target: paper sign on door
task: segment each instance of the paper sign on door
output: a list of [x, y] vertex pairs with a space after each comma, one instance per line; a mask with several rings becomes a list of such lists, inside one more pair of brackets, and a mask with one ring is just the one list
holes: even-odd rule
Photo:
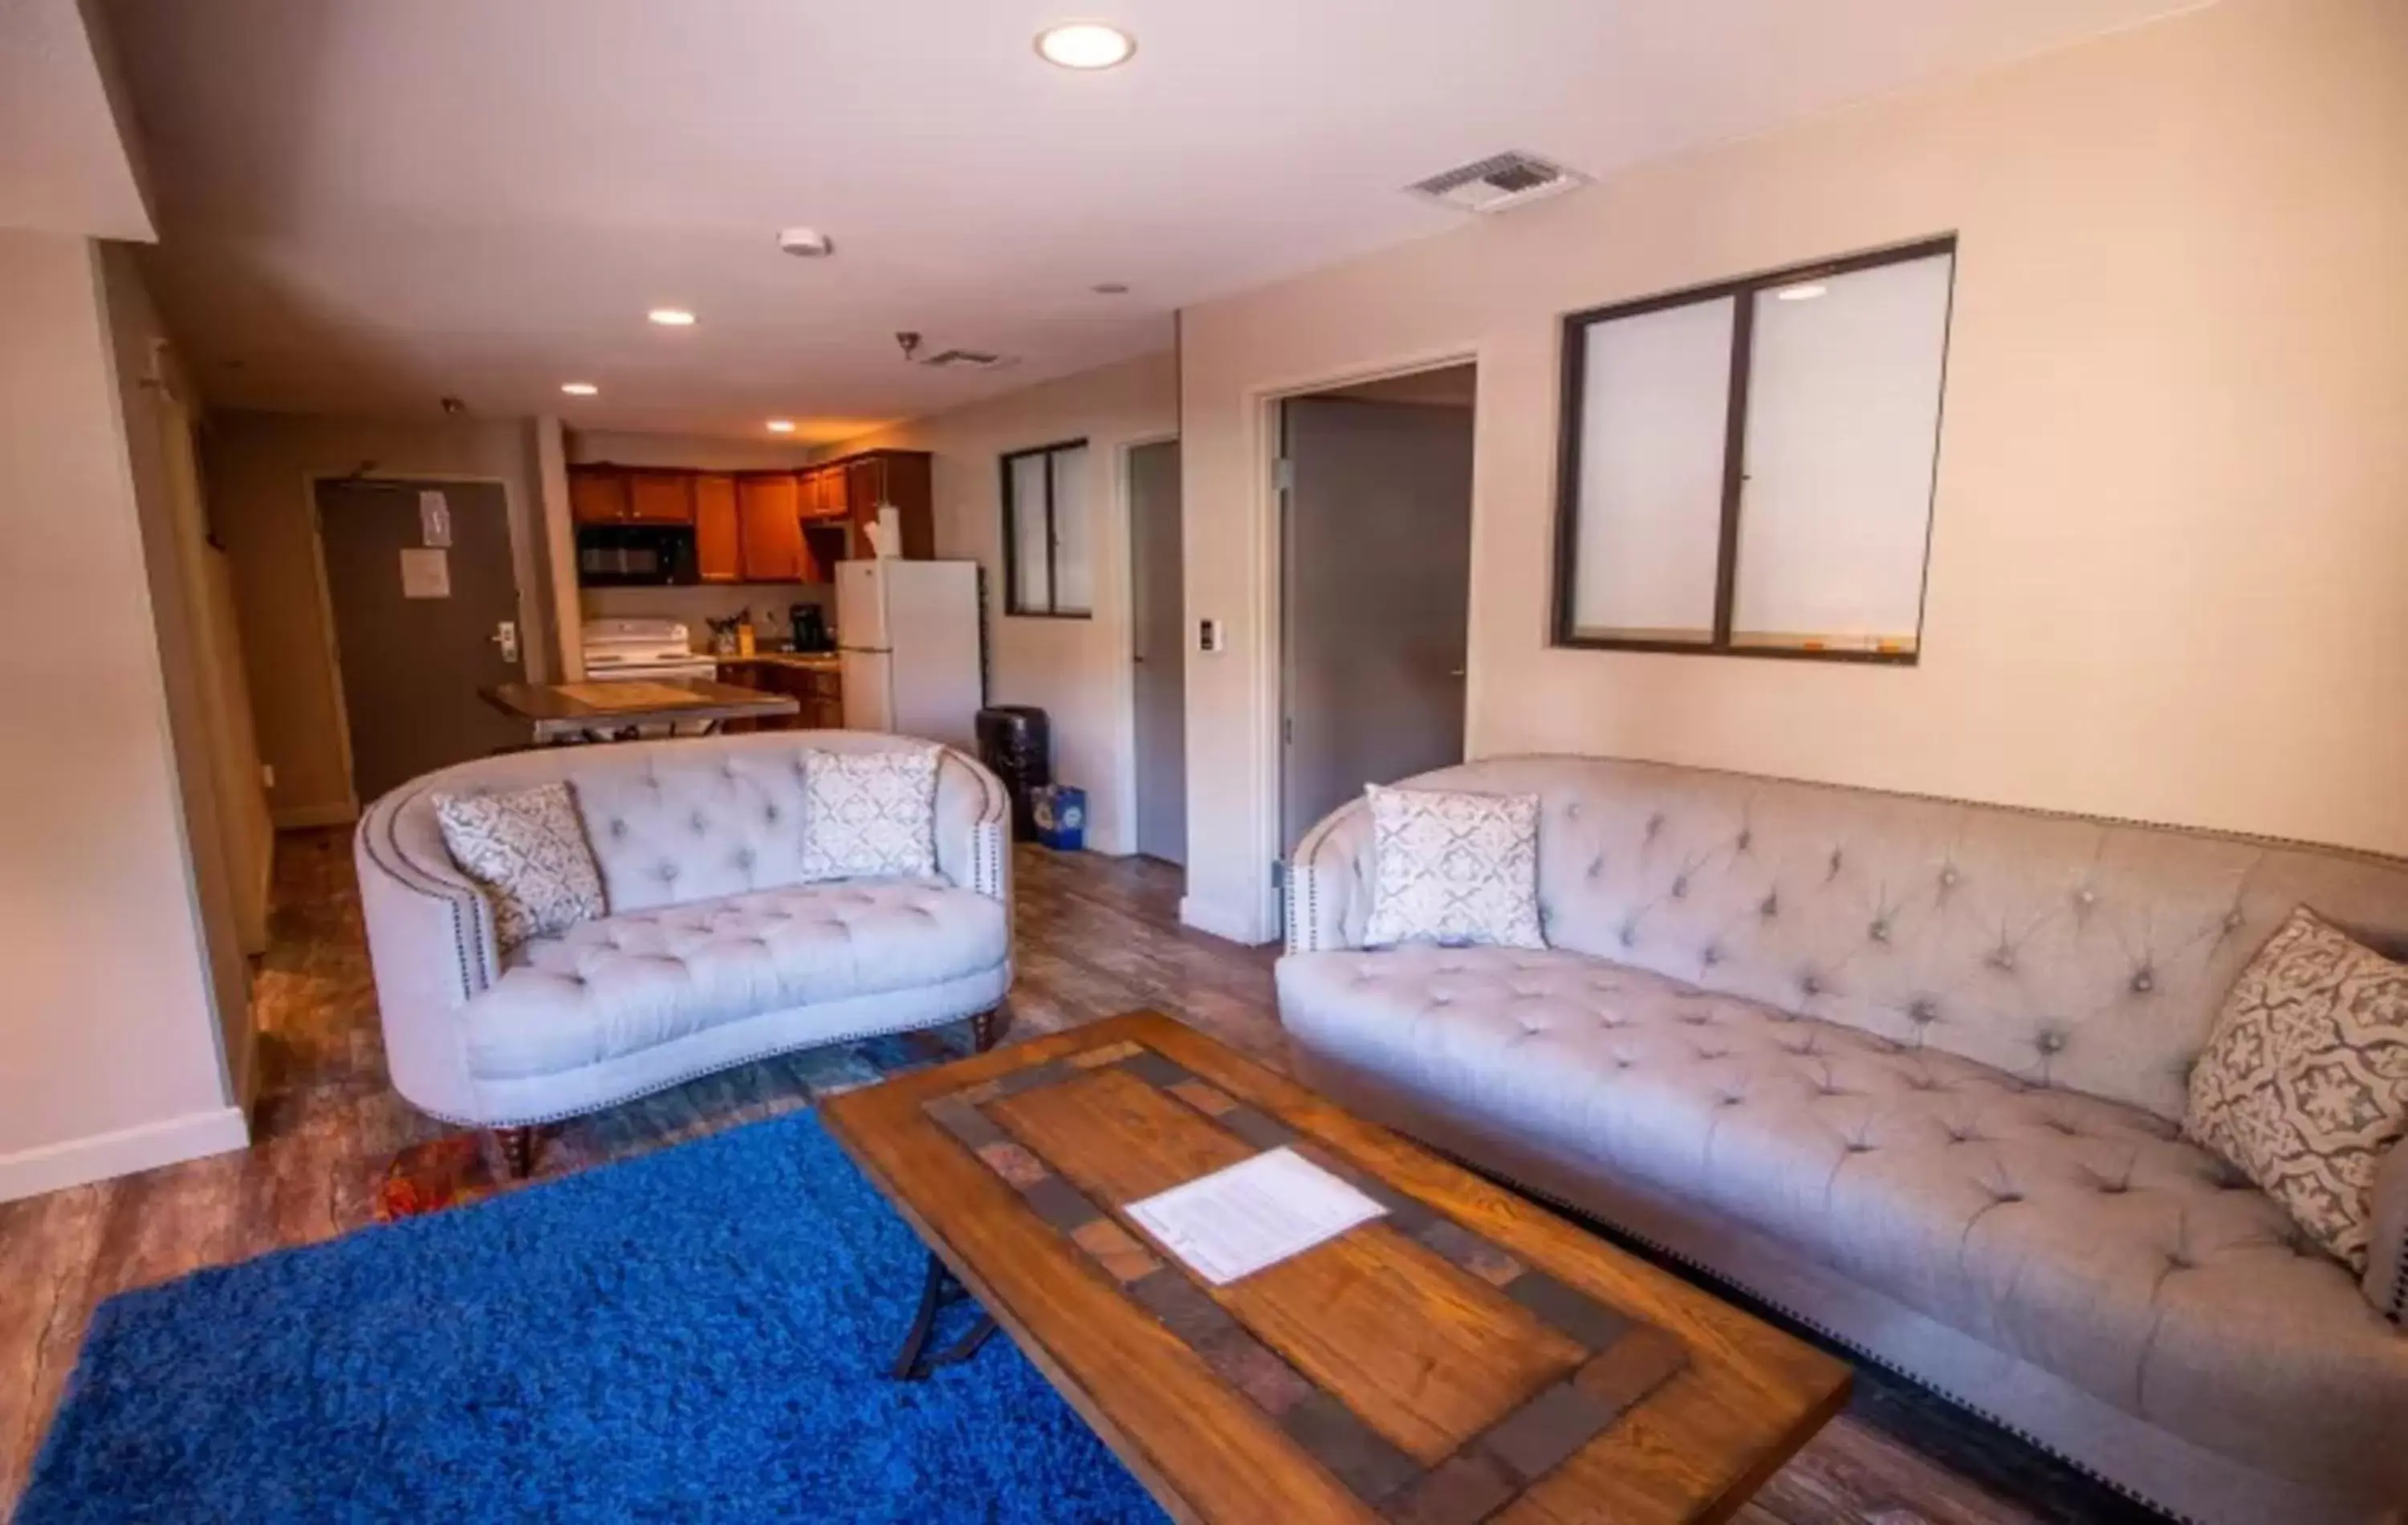
[[451, 595], [447, 551], [437, 548], [405, 548], [399, 552], [402, 590], [405, 599], [447, 599]]
[[452, 544], [451, 517], [446, 496], [439, 490], [425, 489], [419, 492], [419, 508], [423, 545], [429, 548], [448, 548]]

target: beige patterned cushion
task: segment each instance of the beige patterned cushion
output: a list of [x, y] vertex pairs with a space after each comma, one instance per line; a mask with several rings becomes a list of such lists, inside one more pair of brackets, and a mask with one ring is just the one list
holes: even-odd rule
[[936, 872], [935, 823], [939, 749], [931, 747], [853, 753], [813, 751], [807, 757], [802, 875], [806, 882], [867, 876], [925, 876]]
[[2408, 1132], [2408, 968], [2376, 955], [2304, 909], [2298, 909], [2241, 972], [2191, 1076], [2186, 1132], [2223, 1156], [2275, 1198], [2314, 1238], [2346, 1264], [2362, 1273], [2368, 1263], [2372, 1190], [2382, 1159]]
[[1394, 789], [1374, 784], [1366, 789], [1374, 827], [1374, 900], [1366, 940], [1372, 947], [1418, 941], [1537, 949], [1544, 947], [1537, 899], [1538, 797]]
[[503, 950], [608, 914], [601, 880], [568, 784], [555, 782], [511, 792], [473, 795], [437, 795], [433, 801], [445, 844], [460, 868], [486, 892], [494, 907], [497, 939]]

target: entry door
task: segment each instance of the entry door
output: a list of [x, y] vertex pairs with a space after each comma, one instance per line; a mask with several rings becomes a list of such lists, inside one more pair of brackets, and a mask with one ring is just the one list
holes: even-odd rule
[[[354, 790], [363, 804], [427, 771], [528, 741], [527, 732], [479, 698], [480, 687], [519, 680], [523, 649], [504, 490], [497, 484], [361, 481], [320, 483], [317, 504], [351, 750]], [[421, 493], [440, 494], [451, 541], [449, 548], [427, 546], [443, 535], [422, 506]]]
[[1133, 696], [1136, 758], [1136, 849], [1142, 855], [1183, 865], [1186, 855], [1186, 801], [1184, 743], [1184, 633], [1180, 445], [1175, 440], [1135, 447], [1128, 454], [1131, 553]]
[[1471, 409], [1330, 398], [1299, 398], [1283, 405], [1283, 448], [1290, 482], [1283, 513], [1283, 844], [1288, 850], [1324, 815], [1361, 793], [1366, 782], [1386, 783], [1463, 760], [1472, 446]]

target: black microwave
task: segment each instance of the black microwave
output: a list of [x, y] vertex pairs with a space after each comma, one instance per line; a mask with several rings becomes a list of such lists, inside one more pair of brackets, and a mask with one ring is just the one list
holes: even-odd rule
[[654, 525], [617, 525], [580, 526], [576, 532], [578, 579], [580, 586], [613, 586], [689, 584], [698, 582], [695, 531], [686, 527]]

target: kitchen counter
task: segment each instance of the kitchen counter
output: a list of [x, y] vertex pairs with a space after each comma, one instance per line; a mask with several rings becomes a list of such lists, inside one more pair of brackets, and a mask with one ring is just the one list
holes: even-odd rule
[[841, 670], [840, 658], [837, 653], [759, 652], [750, 656], [726, 655], [716, 654], [705, 654], [721, 666], [765, 665], [834, 673]]

